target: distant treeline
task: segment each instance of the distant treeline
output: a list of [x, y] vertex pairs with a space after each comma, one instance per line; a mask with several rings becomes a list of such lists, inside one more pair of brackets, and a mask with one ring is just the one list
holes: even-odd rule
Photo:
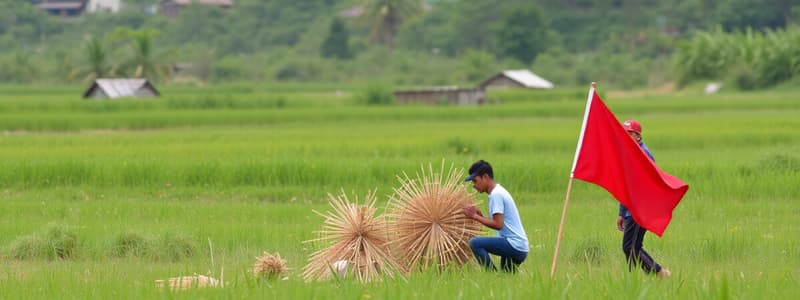
[[[728, 39], [729, 35], [791, 45], [794, 12], [800, 9], [800, 0], [733, 0], [725, 1], [691, 0], [658, 1], [586, 0], [507, 0], [500, 2], [485, 0], [336, 0], [314, 1], [275, 0], [237, 0], [230, 9], [195, 4], [182, 8], [176, 19], [156, 13], [157, 0], [123, 0], [123, 9], [116, 13], [87, 13], [70, 19], [51, 15], [33, 5], [39, 1], [5, 1], [0, 4], [0, 83], [81, 83], [96, 77], [141, 76], [177, 84], [196, 84], [208, 82], [261, 81], [333, 82], [382, 81], [395, 85], [473, 85], [502, 69], [529, 68], [559, 85], [582, 85], [590, 81], [602, 81], [619, 88], [657, 86], [669, 81], [685, 84], [697, 79], [733, 80], [744, 88], [761, 88], [791, 77], [797, 69], [787, 70], [774, 62], [762, 63], [763, 58], [726, 59], [727, 67], [704, 71], [702, 64], [715, 65], [699, 49], [701, 40]], [[760, 41], [738, 44], [738, 48], [759, 46]]]

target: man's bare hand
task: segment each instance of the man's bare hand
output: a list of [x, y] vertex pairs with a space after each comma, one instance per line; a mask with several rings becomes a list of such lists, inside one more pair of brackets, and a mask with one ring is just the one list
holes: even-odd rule
[[474, 206], [465, 206], [463, 209], [464, 214], [467, 218], [474, 219], [478, 216], [482, 216], [482, 213]]

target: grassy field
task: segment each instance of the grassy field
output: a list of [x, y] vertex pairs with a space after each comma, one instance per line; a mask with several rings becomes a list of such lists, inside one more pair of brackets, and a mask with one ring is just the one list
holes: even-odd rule
[[[557, 274], [551, 279], [549, 274], [558, 224], [586, 97], [586, 89], [564, 89], [546, 92], [509, 91], [490, 94], [493, 103], [481, 107], [417, 106], [366, 106], [357, 100], [360, 87], [286, 85], [282, 86], [235, 85], [197, 88], [167, 87], [161, 99], [96, 102], [79, 99], [80, 87], [0, 87], [0, 299], [57, 298], [224, 298], [423, 299], [568, 298], [714, 299], [793, 298], [800, 296], [800, 102], [793, 90], [752, 93], [726, 93], [710, 96], [690, 93], [648, 94], [600, 93], [619, 119], [635, 118], [643, 123], [645, 139], [661, 168], [691, 184], [689, 192], [675, 211], [673, 221], [662, 239], [649, 234], [644, 247], [674, 275], [665, 281], [637, 272], [627, 273], [620, 245], [621, 233], [615, 229], [616, 203], [602, 188], [582, 182], [574, 184]], [[496, 179], [515, 196], [532, 249], [519, 275], [483, 273], [474, 264], [462, 269], [414, 273], [405, 278], [365, 284], [356, 281], [304, 282], [300, 273], [317, 245], [302, 242], [314, 238], [323, 221], [316, 213], [328, 210], [326, 194], [343, 192], [360, 197], [375, 189], [382, 208], [404, 172], [412, 175], [428, 164], [464, 167], [481, 158], [494, 164]], [[196, 273], [224, 277], [226, 287], [173, 293], [156, 289], [153, 280]], [[282, 254], [290, 268], [283, 281], [256, 280], [250, 272], [256, 256], [265, 251]], [[484, 204], [486, 195], [475, 195]]]

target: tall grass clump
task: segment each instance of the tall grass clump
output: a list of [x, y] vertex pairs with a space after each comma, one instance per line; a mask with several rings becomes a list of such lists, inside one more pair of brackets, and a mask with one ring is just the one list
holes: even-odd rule
[[152, 255], [155, 259], [165, 261], [171, 261], [175, 262], [194, 257], [200, 250], [199, 244], [198, 240], [182, 233], [172, 232], [168, 231], [161, 236], [156, 242]]
[[112, 257], [121, 258], [129, 257], [147, 259], [155, 261], [163, 261], [176, 262], [195, 257], [201, 250], [199, 239], [185, 233], [169, 231], [165, 232], [160, 235], [149, 235], [134, 231], [125, 231], [113, 236], [108, 254]]
[[78, 237], [73, 228], [63, 225], [52, 225], [46, 232], [42, 233], [33, 234], [21, 237], [12, 242], [9, 248], [10, 256], [17, 259], [72, 259], [76, 255], [79, 244]]
[[115, 257], [144, 257], [153, 253], [154, 241], [151, 239], [137, 232], [123, 232], [114, 237], [112, 245], [111, 254]]
[[800, 172], [800, 160], [794, 157], [782, 154], [774, 154], [765, 157], [758, 161], [758, 169], [762, 171], [766, 171], [776, 173], [796, 173]]
[[596, 265], [601, 263], [608, 253], [607, 248], [603, 246], [602, 242], [592, 239], [581, 241], [575, 248], [570, 258], [573, 263], [579, 263]]

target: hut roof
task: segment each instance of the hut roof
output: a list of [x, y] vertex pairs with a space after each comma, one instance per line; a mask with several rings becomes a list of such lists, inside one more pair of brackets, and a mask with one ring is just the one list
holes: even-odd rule
[[482, 88], [488, 85], [494, 80], [499, 77], [504, 77], [514, 81], [518, 83], [522, 86], [527, 88], [540, 89], [549, 89], [555, 87], [552, 83], [541, 77], [526, 69], [519, 70], [507, 70], [500, 73], [488, 79], [481, 84]]
[[108, 98], [113, 99], [123, 97], [134, 97], [149, 96], [153, 95], [158, 96], [160, 94], [155, 88], [147, 79], [137, 78], [126, 79], [122, 78], [114, 79], [102, 78], [100, 79], [96, 79], [90, 87], [84, 92], [83, 97], [88, 98], [98, 89], [102, 90], [103, 92]]

